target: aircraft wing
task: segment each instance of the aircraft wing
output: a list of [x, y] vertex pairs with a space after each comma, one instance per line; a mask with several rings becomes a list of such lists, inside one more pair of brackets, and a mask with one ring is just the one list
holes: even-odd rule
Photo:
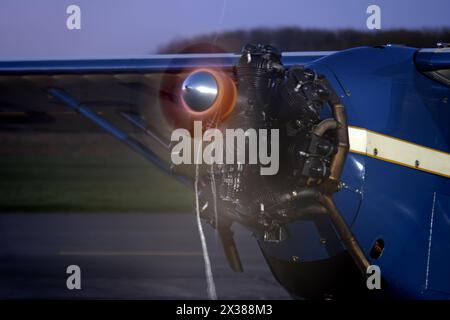
[[[106, 132], [127, 145], [133, 150], [169, 174], [173, 173], [167, 161], [163, 160], [161, 154], [168, 154], [170, 130], [164, 110], [164, 99], [176, 106], [177, 99], [170, 83], [176, 83], [194, 69], [201, 68], [219, 69], [230, 73], [241, 55], [233, 54], [179, 54], [177, 55], [158, 55], [138, 57], [72, 59], [12, 60], [0, 60], [0, 131], [17, 132], [98, 132]], [[329, 52], [300, 52], [284, 54], [283, 59], [285, 66], [309, 63], [331, 53]], [[137, 132], [144, 133], [153, 139], [154, 145], [143, 144], [132, 135]], [[167, 150], [162, 153], [157, 150]]]

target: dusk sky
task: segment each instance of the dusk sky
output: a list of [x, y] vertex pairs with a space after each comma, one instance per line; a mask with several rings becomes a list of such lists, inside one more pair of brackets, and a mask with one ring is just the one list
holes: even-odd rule
[[[381, 29], [404, 28], [413, 29], [450, 27], [450, 0], [376, 0], [372, 1], [358, 0], [279, 0], [275, 1], [213, 0], [45, 0], [0, 0], [0, 58], [91, 56], [120, 55], [139, 55], [153, 53], [160, 47], [172, 40], [226, 30], [247, 29], [258, 27], [271, 27], [292, 26], [331, 29], [353, 28], [366, 31], [367, 7], [373, 3], [381, 7]], [[66, 26], [67, 13], [66, 8], [72, 4], [77, 4], [81, 9], [81, 30], [68, 30]]]

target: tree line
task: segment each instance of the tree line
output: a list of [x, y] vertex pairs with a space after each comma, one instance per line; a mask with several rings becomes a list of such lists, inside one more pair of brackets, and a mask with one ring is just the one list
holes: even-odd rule
[[341, 50], [359, 46], [374, 46], [386, 44], [396, 44], [414, 47], [436, 47], [437, 42], [450, 42], [450, 28], [410, 30], [403, 29], [380, 31], [359, 31], [352, 29], [345, 29], [336, 31], [317, 29], [305, 29], [294, 27], [285, 27], [276, 29], [264, 28], [259, 28], [248, 30], [238, 30], [206, 34], [187, 39], [177, 39], [158, 49], [158, 53], [176, 53], [187, 52], [191, 53], [210, 52], [240, 52], [243, 44], [250, 43], [272, 44], [285, 51]]

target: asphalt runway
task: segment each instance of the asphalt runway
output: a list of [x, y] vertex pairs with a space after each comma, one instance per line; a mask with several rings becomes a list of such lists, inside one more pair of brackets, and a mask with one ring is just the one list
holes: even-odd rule
[[[206, 284], [201, 246], [194, 215], [188, 214], [0, 214], [0, 299], [54, 298], [59, 299], [73, 298], [80, 299], [92, 298], [97, 299], [207, 299]], [[289, 299], [289, 295], [276, 281], [270, 272], [252, 235], [244, 228], [235, 225], [235, 239], [240, 252], [245, 271], [240, 274], [230, 271], [219, 241], [211, 227], [204, 225], [217, 292], [219, 299]], [[81, 290], [68, 290], [66, 284], [67, 276], [66, 269], [68, 265], [78, 265], [81, 270]]]

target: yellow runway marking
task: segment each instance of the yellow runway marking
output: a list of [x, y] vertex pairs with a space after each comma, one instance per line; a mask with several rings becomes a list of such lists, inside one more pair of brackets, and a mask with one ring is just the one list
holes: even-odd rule
[[200, 252], [183, 252], [161, 251], [60, 251], [58, 255], [67, 256], [200, 256], [203, 254]]

